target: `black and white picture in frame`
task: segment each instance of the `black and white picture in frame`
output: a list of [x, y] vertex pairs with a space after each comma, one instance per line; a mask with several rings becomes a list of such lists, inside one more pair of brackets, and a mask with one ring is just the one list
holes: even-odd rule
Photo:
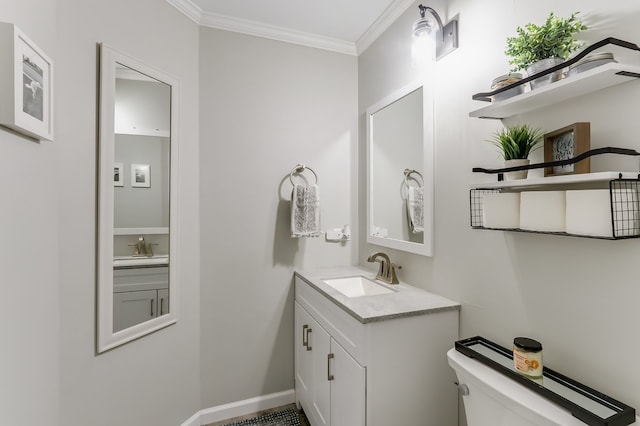
[[3, 104], [0, 110], [0, 125], [14, 130], [29, 137], [40, 140], [53, 140], [53, 62], [43, 51], [16, 26], [11, 23], [0, 22], [0, 63], [3, 70], [0, 74], [0, 100]]
[[[544, 161], [547, 162], [565, 160], [571, 159], [578, 155], [587, 151], [590, 149], [590, 122], [577, 122], [544, 135]], [[544, 172], [544, 176], [552, 176], [588, 173], [590, 172], [590, 162], [588, 158], [576, 163], [561, 166], [545, 167]]]
[[151, 188], [150, 179], [150, 166], [147, 164], [131, 164], [131, 187], [144, 188]]

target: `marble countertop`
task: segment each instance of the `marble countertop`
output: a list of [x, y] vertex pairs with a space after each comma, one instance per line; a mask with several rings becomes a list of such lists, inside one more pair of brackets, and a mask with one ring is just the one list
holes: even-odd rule
[[[364, 268], [352, 266], [344, 267], [313, 269], [296, 271], [295, 275], [306, 282], [353, 317], [363, 324], [410, 316], [429, 314], [443, 311], [460, 309], [459, 303], [438, 295], [426, 291], [402, 282], [396, 285], [390, 285], [375, 279], [375, 272]], [[361, 275], [386, 287], [397, 290], [392, 293], [357, 297], [347, 297], [322, 281], [327, 279], [352, 276]]]

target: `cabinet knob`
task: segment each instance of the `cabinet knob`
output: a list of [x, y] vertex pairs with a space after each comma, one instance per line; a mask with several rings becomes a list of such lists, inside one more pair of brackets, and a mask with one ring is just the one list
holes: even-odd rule
[[308, 325], [304, 324], [302, 328], [302, 343], [304, 347], [307, 347], [308, 343], [306, 331], [308, 329]]
[[327, 356], [327, 380], [330, 381], [334, 380], [334, 376], [331, 373], [331, 364], [330, 360], [334, 358], [334, 354], [333, 353], [329, 353]]
[[312, 328], [308, 327], [310, 328], [307, 328], [306, 337], [306, 341], [307, 343], [306, 348], [307, 346], [307, 351], [311, 351], [312, 349], [309, 339], [309, 333], [313, 332], [312, 331]]

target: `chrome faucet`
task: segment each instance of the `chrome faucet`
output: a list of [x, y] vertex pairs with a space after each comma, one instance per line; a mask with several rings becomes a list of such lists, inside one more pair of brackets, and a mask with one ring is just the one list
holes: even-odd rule
[[140, 236], [137, 242], [133, 244], [128, 244], [128, 246], [130, 246], [135, 247], [134, 252], [132, 256], [151, 256], [154, 254], [148, 254], [147, 249], [147, 245], [145, 241], [143, 236]]
[[396, 268], [401, 270], [401, 266], [395, 264], [391, 262], [389, 256], [385, 253], [381, 252], [377, 252], [370, 255], [367, 260], [369, 262], [379, 262], [379, 267], [378, 272], [375, 278], [383, 281], [390, 284], [399, 284], [399, 281], [397, 277]]

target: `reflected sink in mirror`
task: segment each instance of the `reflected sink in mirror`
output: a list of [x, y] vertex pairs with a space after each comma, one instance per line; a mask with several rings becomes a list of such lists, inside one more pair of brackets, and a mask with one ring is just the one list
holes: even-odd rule
[[113, 267], [127, 267], [152, 266], [150, 265], [159, 266], [163, 266], [168, 265], [169, 260], [168, 255], [156, 255], [152, 256], [115, 256], [113, 262]]
[[324, 279], [323, 282], [346, 296], [351, 298], [358, 297], [377, 295], [392, 293], [396, 291], [359, 275], [360, 276], [354, 276], [329, 279]]

